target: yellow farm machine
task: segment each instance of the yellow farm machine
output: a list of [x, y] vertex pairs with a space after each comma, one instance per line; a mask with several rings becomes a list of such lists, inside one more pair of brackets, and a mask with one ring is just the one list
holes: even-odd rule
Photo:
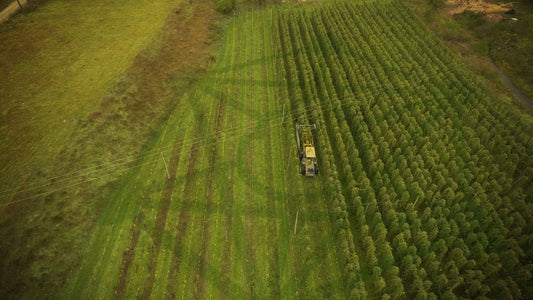
[[296, 123], [296, 137], [300, 162], [300, 173], [303, 175], [312, 177], [318, 174], [317, 160], [316, 153], [311, 130], [316, 130], [316, 124], [310, 125], [303, 125]]

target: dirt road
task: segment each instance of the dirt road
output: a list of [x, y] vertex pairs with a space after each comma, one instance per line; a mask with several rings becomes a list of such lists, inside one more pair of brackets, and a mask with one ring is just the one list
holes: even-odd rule
[[520, 101], [522, 103], [527, 107], [529, 108], [533, 108], [533, 102], [514, 85], [511, 80], [495, 63], [492, 59], [493, 58], [489, 57], [489, 61], [491, 64], [497, 71], [500, 78], [503, 82], [510, 90]]

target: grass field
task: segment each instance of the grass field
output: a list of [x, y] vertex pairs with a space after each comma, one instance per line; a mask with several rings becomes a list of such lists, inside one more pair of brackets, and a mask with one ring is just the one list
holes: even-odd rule
[[[67, 211], [82, 210], [76, 216], [89, 219], [86, 233], [84, 241], [71, 255], [57, 255], [71, 267], [56, 276], [62, 280], [51, 293], [66, 299], [121, 298], [412, 298], [453, 299], [457, 297], [524, 298], [531, 294], [530, 279], [533, 160], [533, 119], [506, 98], [496, 98], [412, 13], [401, 0], [384, 1], [336, 1], [298, 5], [288, 4], [244, 11], [226, 19], [217, 54], [206, 58], [206, 72], [193, 78], [172, 77], [185, 70], [171, 64], [182, 56], [149, 47], [147, 56], [166, 58], [145, 63], [132, 62], [139, 74], [162, 73], [148, 81], [125, 81], [113, 89], [118, 94], [102, 101], [113, 113], [101, 109], [88, 115], [94, 130], [87, 130], [82, 140], [88, 145], [103, 138], [107, 143], [134, 144], [131, 138], [119, 138], [140, 132], [136, 127], [151, 123], [152, 135], [139, 135], [142, 151], [131, 159], [110, 160], [116, 155], [98, 156], [105, 164], [87, 163], [81, 177], [59, 183], [60, 190], [70, 190], [67, 184], [82, 184], [104, 175], [124, 173], [120, 181], [108, 185], [104, 179], [98, 191], [65, 194], [77, 200], [75, 207], [62, 208], [66, 195], [56, 192], [51, 200], [37, 198], [48, 213], [51, 225]], [[294, 133], [295, 122], [318, 124], [314, 133], [321, 173], [315, 179], [300, 176]], [[140, 109], [164, 121], [156, 125], [140, 118], [120, 118], [120, 114], [137, 112], [108, 104], [117, 99], [126, 107], [138, 105], [145, 97], [127, 96], [128, 82], [135, 82], [138, 89], [160, 79], [166, 84], [139, 95], [168, 96], [168, 108]], [[177, 41], [202, 34], [217, 35], [217, 31], [200, 30], [183, 33], [184, 28], [210, 27], [209, 22], [196, 23], [209, 18], [213, 3], [201, 0], [193, 5], [183, 3], [172, 13], [188, 15], [195, 23], [184, 23], [152, 43], [156, 45], [177, 36]], [[21, 191], [5, 201], [4, 211], [8, 217], [2, 238], [32, 231], [14, 220], [27, 202]], [[43, 255], [40, 261], [53, 263], [43, 275], [54, 274], [57, 261]], [[17, 288], [2, 280], [2, 292], [9, 297]], [[46, 245], [63, 239], [37, 240], [48, 249], [58, 249]], [[18, 264], [5, 260], [3, 270], [15, 269]], [[39, 274], [35, 262], [25, 276]], [[36, 286], [23, 296], [36, 295], [42, 286]], [[78, 151], [77, 161], [83, 161], [88, 153]], [[108, 139], [100, 137], [107, 129], [114, 132]], [[121, 152], [95, 142], [95, 147]], [[65, 155], [76, 162], [76, 155]], [[163, 72], [172, 67], [176, 73]]]
[[136, 159], [137, 155], [160, 122], [176, 104], [173, 97], [186, 91], [189, 83], [195, 80], [209, 66], [217, 35], [214, 11], [195, 5], [172, 1], [77, 1], [50, 1], [35, 11], [18, 15], [0, 27], [0, 94], [2, 99], [0, 124], [1, 136], [0, 156], [2, 213], [1, 226], [2, 248], [7, 254], [1, 262], [2, 295], [19, 293], [28, 295], [53, 293], [57, 287], [62, 285], [68, 274], [79, 262], [98, 213], [107, 202], [106, 194], [113, 190], [113, 184]]
[[[343, 297], [345, 290], [340, 280], [342, 272], [339, 266], [321, 180], [311, 180], [298, 176], [289, 99], [277, 95], [281, 83], [275, 73], [272, 30], [272, 13], [253, 12], [238, 18], [227, 28], [224, 43], [212, 72], [181, 101], [150, 150], [156, 161], [131, 171], [126, 182], [112, 198], [113, 207], [104, 215], [91, 246], [91, 253], [77, 277], [72, 277], [68, 298], [89, 297], [108, 297], [115, 292], [128, 298], [149, 295], [158, 298], [168, 294], [186, 298], [197, 297], [284, 297], [295, 295], [322, 297]], [[164, 162], [157, 149], [161, 149], [168, 164], [171, 178], [167, 178]], [[298, 225], [294, 233], [295, 216], [298, 212]], [[287, 115], [283, 123], [284, 104]]]

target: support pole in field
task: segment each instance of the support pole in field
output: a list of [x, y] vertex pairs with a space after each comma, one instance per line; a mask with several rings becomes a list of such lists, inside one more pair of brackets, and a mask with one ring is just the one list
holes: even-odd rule
[[290, 159], [291, 153], [289, 150], [287, 161], [285, 168], [285, 170], [290, 162]]
[[296, 215], [294, 229], [294, 234], [296, 234], [298, 219], [299, 210], [298, 210]]
[[167, 179], [170, 179], [170, 176], [167, 164], [162, 152], [161, 151], [161, 156], [165, 165], [167, 175]]
[[22, 6], [19, 0], [16, 0], [20, 8], [22, 8]]

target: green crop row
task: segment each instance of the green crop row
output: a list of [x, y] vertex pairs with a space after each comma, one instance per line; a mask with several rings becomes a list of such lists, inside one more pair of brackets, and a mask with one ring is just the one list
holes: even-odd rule
[[494, 99], [474, 76], [466, 70], [420, 22], [410, 17], [410, 11], [399, 0], [383, 3], [358, 3], [339, 2], [280, 12], [279, 20], [286, 79], [293, 107], [297, 109], [311, 105], [319, 108], [302, 117], [319, 125], [318, 140], [321, 169], [328, 178], [332, 209], [336, 214], [340, 249], [346, 266], [345, 271], [355, 297], [395, 297], [399, 296], [432, 298], [477, 297], [521, 297], [529, 293], [531, 245], [531, 206], [528, 202], [532, 192], [531, 119], [501, 99]]

